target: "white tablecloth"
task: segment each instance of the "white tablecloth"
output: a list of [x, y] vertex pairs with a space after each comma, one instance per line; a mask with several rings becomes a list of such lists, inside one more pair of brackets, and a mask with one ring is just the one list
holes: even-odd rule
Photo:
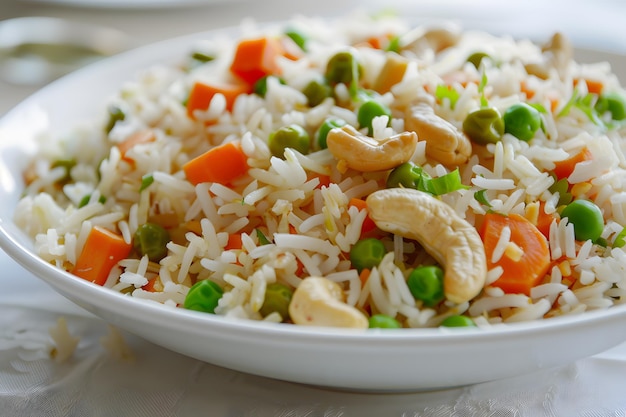
[[[67, 301], [0, 252], [0, 412], [1, 416], [151, 416], [308, 416], [573, 416], [626, 416], [626, 344], [569, 365], [511, 379], [439, 391], [382, 395], [334, 391], [261, 378], [221, 368], [174, 353], [126, 333], [120, 333], [130, 350], [124, 354], [105, 348], [102, 341], [118, 334], [105, 323]], [[246, 2], [241, 0], [180, 9], [145, 10], [140, 8], [127, 10], [60, 7], [47, 2], [29, 3], [22, 0], [4, 1], [0, 6], [0, 19], [32, 15], [57, 16], [111, 26], [129, 34], [135, 45], [183, 34], [236, 24], [244, 17], [251, 16], [261, 21], [284, 19], [297, 13], [330, 16], [350, 10], [356, 6], [373, 7], [377, 2], [335, 2], [324, 0], [304, 3], [276, 0]], [[405, 8], [414, 16], [455, 17], [470, 27], [483, 27], [498, 32], [514, 30], [526, 37], [563, 29], [579, 46], [598, 46], [626, 53], [626, 26], [622, 22], [626, 9], [622, 2], [603, 0], [588, 2], [525, 2], [517, 6], [495, 1], [457, 2], [453, 0], [434, 1], [389, 1], [387, 5]], [[66, 320], [70, 333], [81, 339], [74, 355], [63, 364], [47, 357], [51, 342], [49, 331], [62, 316]], [[0, 82], [0, 115], [37, 88], [13, 86]]]

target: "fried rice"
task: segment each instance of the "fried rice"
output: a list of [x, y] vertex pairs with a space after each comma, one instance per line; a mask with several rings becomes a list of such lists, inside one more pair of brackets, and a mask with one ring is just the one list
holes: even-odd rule
[[[402, 327], [437, 327], [450, 317], [464, 316], [479, 326], [541, 319], [605, 308], [625, 302], [626, 290], [626, 254], [623, 249], [626, 220], [625, 128], [619, 108], [601, 105], [611, 98], [624, 102], [625, 92], [608, 63], [581, 64], [574, 59], [570, 43], [559, 33], [539, 44], [529, 40], [464, 30], [452, 25], [412, 25], [396, 17], [356, 15], [332, 21], [298, 17], [279, 25], [244, 25], [233, 38], [208, 38], [189, 46], [178, 62], [166, 62], [133, 75], [113, 94], [94, 120], [65, 134], [50, 131], [40, 138], [37, 154], [25, 174], [26, 190], [15, 212], [15, 222], [34, 239], [37, 254], [54, 265], [103, 286], [142, 301], [178, 308], [189, 306], [190, 289], [202, 281], [212, 281], [219, 289], [210, 314], [287, 323], [341, 326], [341, 320], [303, 322], [290, 315], [293, 306], [272, 309], [266, 295], [279, 283], [288, 301], [295, 299], [301, 283], [313, 276], [334, 283], [339, 292], [322, 304], [341, 304], [328, 314], [341, 316], [343, 306], [372, 325], [371, 317], [384, 315]], [[477, 293], [459, 303], [442, 296], [431, 301], [417, 295], [408, 277], [423, 265], [451, 269], [432, 248], [442, 236], [423, 236], [421, 241], [386, 230], [370, 218], [367, 196], [390, 187], [411, 188], [404, 184], [388, 184], [393, 170], [406, 163], [421, 173], [419, 191], [446, 205], [483, 239], [485, 270]], [[444, 139], [419, 133], [409, 158], [390, 168], [360, 170], [349, 158], [318, 140], [320, 127], [329, 119], [340, 120], [361, 142], [381, 147], [388, 139], [407, 132], [415, 106], [425, 105], [433, 121], [445, 124], [458, 140], [470, 145], [468, 154], [457, 159], [458, 149], [440, 157], [434, 151]], [[535, 110], [539, 123], [525, 139], [507, 124], [494, 140], [474, 138], [466, 119], [480, 109], [492, 109], [500, 117], [522, 103]], [[492, 215], [525, 219], [545, 241], [546, 253], [536, 277], [523, 276], [535, 259], [511, 223], [496, 231], [495, 243], [487, 248], [484, 223]], [[597, 235], [587, 238], [580, 232], [585, 226], [561, 215], [568, 205], [577, 200], [590, 202], [602, 213]], [[204, 155], [233, 143], [243, 157], [243, 171], [234, 170], [242, 161], [211, 162], [232, 176], [208, 175], [201, 169]], [[107, 249], [85, 250], [94, 228], [113, 235], [128, 250], [105, 269]], [[147, 223], [168, 231], [162, 255], [153, 259], [137, 245], [139, 231]], [[355, 245], [366, 238], [381, 242], [386, 252], [372, 265], [359, 269], [350, 255]], [[305, 148], [290, 145], [274, 150], [277, 131], [296, 124], [308, 137]], [[334, 80], [328, 65], [338, 55], [351, 57], [348, 79]], [[391, 113], [374, 115], [368, 127], [361, 122], [359, 109], [373, 100]], [[408, 222], [419, 234], [430, 227], [417, 217]], [[91, 263], [92, 273], [81, 276], [76, 265]], [[245, 44], [265, 44], [265, 51], [242, 50]], [[325, 91], [319, 100], [310, 93], [314, 82]], [[431, 186], [439, 178], [445, 189], [434, 192]], [[330, 129], [337, 138], [342, 126]], [[310, 315], [319, 314], [312, 301]], [[505, 280], [523, 284], [504, 285]]]

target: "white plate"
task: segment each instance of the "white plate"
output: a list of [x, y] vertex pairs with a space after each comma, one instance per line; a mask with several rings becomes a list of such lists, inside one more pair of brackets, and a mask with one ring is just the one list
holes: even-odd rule
[[[474, 329], [379, 330], [359, 331], [302, 328], [297, 326], [242, 321], [142, 302], [76, 278], [48, 264], [33, 253], [30, 241], [11, 221], [22, 187], [21, 172], [26, 162], [24, 154], [33, 148], [33, 135], [40, 129], [67, 130], [77, 122], [93, 116], [102, 108], [105, 99], [138, 70], [158, 62], [175, 61], [188, 51], [194, 40], [233, 32], [234, 28], [175, 39], [125, 53], [93, 65], [53, 83], [25, 101], [0, 120], [0, 245], [8, 254], [67, 298], [111, 323], [170, 349], [205, 361], [244, 372], [296, 382], [345, 389], [386, 391], [421, 390], [455, 386], [499, 379], [560, 365], [606, 350], [626, 340], [626, 305], [580, 315], [478, 330]], [[623, 64], [626, 57], [605, 55], [607, 59]]]

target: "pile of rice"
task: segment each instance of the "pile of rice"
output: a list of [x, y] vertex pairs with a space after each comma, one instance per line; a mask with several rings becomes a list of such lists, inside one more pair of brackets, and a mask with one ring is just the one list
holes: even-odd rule
[[[611, 307], [626, 300], [626, 251], [611, 244], [626, 224], [625, 126], [594, 121], [577, 106], [563, 110], [574, 94], [587, 95], [587, 79], [601, 82], [605, 91], [624, 92], [608, 63], [582, 64], [570, 60], [540, 76], [529, 74], [529, 65], [546, 61], [548, 53], [530, 41], [464, 31], [458, 40], [438, 50], [428, 43], [429, 27], [413, 27], [395, 18], [357, 15], [332, 23], [302, 17], [276, 27], [244, 25], [239, 38], [208, 39], [191, 46], [181, 61], [147, 69], [121, 87], [109, 102], [126, 114], [108, 133], [106, 107], [94, 122], [60, 137], [53, 131], [41, 138], [38, 154], [26, 173], [27, 189], [16, 210], [15, 222], [33, 237], [38, 255], [68, 272], [75, 265], [91, 228], [97, 225], [119, 234], [129, 243], [138, 227], [148, 221], [165, 225], [172, 237], [166, 257], [156, 263], [132, 254], [112, 269], [104, 286], [141, 300], [182, 308], [188, 289], [199, 280], [212, 280], [225, 290], [214, 314], [256, 320], [283, 321], [277, 312], [264, 317], [260, 312], [268, 283], [279, 282], [295, 289], [306, 276], [322, 276], [341, 285], [346, 303], [368, 314], [381, 313], [395, 318], [405, 327], [435, 327], [450, 315], [468, 315], [479, 325], [532, 320]], [[323, 74], [330, 56], [350, 49], [362, 65], [361, 88], [372, 86], [390, 52], [372, 44], [372, 39], [414, 40], [413, 47], [399, 51], [410, 61], [401, 80], [377, 99], [392, 108], [393, 119], [377, 118], [372, 136], [378, 140], [404, 131], [404, 108], [424, 96], [432, 96], [435, 113], [460, 129], [467, 114], [481, 106], [481, 95], [502, 112], [519, 101], [543, 105], [543, 126], [528, 143], [506, 133], [499, 142], [485, 146], [474, 145], [473, 156], [458, 168], [465, 188], [438, 197], [470, 223], [478, 225], [487, 211], [535, 217], [539, 201], [547, 213], [557, 213], [559, 194], [550, 191], [554, 164], [586, 146], [594, 156], [589, 163], [579, 164], [569, 180], [573, 197], [591, 199], [602, 209], [605, 222], [601, 244], [575, 240], [573, 226], [555, 216], [548, 239], [553, 264], [544, 279], [528, 294], [506, 294], [493, 284], [502, 272], [496, 268], [489, 271], [484, 289], [473, 300], [458, 305], [446, 300], [431, 308], [412, 297], [405, 280], [414, 266], [435, 263], [417, 242], [386, 233], [380, 235], [389, 252], [364, 283], [346, 255], [359, 239], [367, 212], [348, 205], [350, 198], [363, 198], [384, 186], [389, 170], [364, 173], [342, 167], [329, 151], [315, 146], [307, 155], [288, 148], [283, 158], [272, 157], [267, 144], [271, 132], [294, 122], [313, 134], [327, 117], [336, 116], [358, 128], [355, 104], [346, 85], [337, 84], [333, 96], [310, 108], [302, 88]], [[285, 39], [285, 28], [296, 28], [308, 38], [306, 54], [278, 60], [281, 80], [269, 77], [266, 97], [242, 93], [229, 112], [223, 96], [215, 95], [208, 108], [189, 117], [184, 103], [194, 81], [226, 77], [238, 40], [268, 35]], [[190, 184], [182, 168], [185, 163], [214, 146], [240, 139], [250, 170], [228, 186], [217, 183]], [[420, 141], [411, 160], [435, 178], [454, 170], [426, 157], [426, 142]], [[135, 146], [123, 158], [117, 145], [134, 133], [151, 130], [156, 140]], [[455, 104], [433, 96], [438, 86], [448, 85], [460, 94]], [[478, 68], [465, 60], [476, 50], [490, 55]], [[242, 234], [242, 249], [225, 249], [231, 234]], [[195, 62], [190, 55], [198, 52], [216, 57], [210, 62]], [[71, 171], [55, 164], [57, 160], [73, 160]], [[154, 181], [140, 192], [143, 177], [150, 174]], [[320, 176], [330, 176], [330, 185], [320, 185]], [[474, 197], [482, 191], [490, 206]], [[77, 208], [86, 194], [91, 196], [87, 205]], [[259, 242], [258, 230], [272, 242]], [[530, 87], [535, 94], [528, 98], [523, 87]], [[504, 235], [499, 243], [503, 248], [509, 243]], [[149, 291], [145, 285], [156, 278]]]

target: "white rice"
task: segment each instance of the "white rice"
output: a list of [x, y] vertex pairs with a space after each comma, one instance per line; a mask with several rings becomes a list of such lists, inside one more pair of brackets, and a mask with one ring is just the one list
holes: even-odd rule
[[504, 254], [507, 246], [509, 243], [511, 235], [511, 230], [509, 226], [504, 226], [500, 232], [501, 233], [499, 237], [498, 241], [492, 254], [491, 261], [493, 264], [497, 263]]
[[[406, 327], [438, 326], [447, 316], [468, 314], [479, 326], [532, 320], [605, 308], [626, 301], [626, 251], [613, 243], [626, 224], [626, 163], [623, 122], [609, 128], [595, 124], [580, 106], [565, 107], [574, 92], [574, 81], [587, 77], [601, 81], [605, 90], [625, 94], [608, 64], [584, 65], [569, 61], [563, 77], [554, 69], [544, 78], [527, 73], [525, 63], [542, 61], [541, 47], [530, 42], [476, 32], [463, 33], [458, 42], [441, 53], [407, 46], [425, 28], [414, 29], [398, 18], [351, 16], [336, 26], [315, 19], [293, 20], [306, 32], [311, 48], [298, 59], [278, 58], [283, 83], [276, 77], [268, 78], [266, 95], [240, 94], [229, 111], [227, 97], [220, 92], [189, 116], [183, 102], [194, 82], [225, 78], [237, 39], [204, 40], [203, 47], [216, 53], [217, 60], [191, 67], [187, 56], [178, 63], [146, 69], [126, 84], [110, 100], [127, 114], [105, 133], [106, 116], [51, 141], [54, 131], [42, 136], [40, 152], [27, 171], [28, 187], [16, 210], [15, 221], [33, 240], [38, 255], [69, 272], [78, 261], [93, 226], [100, 226], [119, 234], [128, 245], [141, 225], [160, 222], [171, 232], [166, 256], [155, 262], [132, 252], [108, 273], [104, 286], [145, 301], [181, 308], [191, 285], [210, 278], [225, 291], [214, 312], [219, 315], [272, 322], [290, 321], [276, 312], [261, 315], [268, 284], [278, 282], [295, 291], [306, 276], [322, 276], [340, 285], [345, 303], [365, 315], [387, 314]], [[458, 168], [464, 187], [437, 197], [478, 230], [489, 212], [525, 215], [532, 223], [546, 216], [552, 217], [547, 237], [551, 267], [527, 294], [509, 293], [498, 281], [507, 274], [504, 261], [524, 260], [524, 250], [508, 225], [500, 231], [494, 251], [488, 255], [484, 288], [472, 300], [458, 304], [445, 300], [431, 307], [414, 296], [406, 280], [415, 267], [436, 262], [424, 249], [430, 246], [401, 235], [365, 230], [369, 223], [368, 211], [352, 204], [385, 186], [389, 170], [362, 173], [348, 167], [342, 159], [317, 144], [316, 131], [328, 117], [340, 118], [366, 135], [369, 129], [360, 125], [353, 86], [337, 83], [333, 95], [311, 108], [303, 91], [311, 80], [320, 78], [330, 57], [339, 51], [352, 51], [362, 64], [361, 88], [371, 91], [390, 52], [366, 46], [368, 39], [398, 35], [403, 42], [407, 68], [395, 85], [375, 96], [393, 112], [373, 118], [371, 136], [374, 144], [405, 130], [407, 111], [415, 102], [431, 102], [434, 112], [461, 132], [467, 113], [481, 107], [483, 98], [502, 113], [511, 105], [527, 101], [547, 108], [541, 115], [542, 127], [528, 143], [507, 132], [496, 144], [473, 145], [473, 154], [457, 167], [435, 159], [429, 152], [431, 144], [421, 136], [410, 160], [433, 177], [441, 177]], [[189, 161], [221, 143], [240, 142], [249, 170], [229, 183], [189, 182], [183, 167]], [[593, 200], [606, 218], [600, 241], [577, 241], [573, 224], [559, 214], [568, 196]], [[282, 155], [272, 155], [269, 138], [279, 127], [297, 123], [309, 133], [312, 146], [309, 153], [287, 147]], [[359, 273], [350, 261], [350, 250], [362, 237], [379, 239], [389, 253], [367, 273]], [[554, 190], [554, 166], [586, 147], [593, 158], [577, 164], [567, 179], [570, 185], [567, 195]], [[155, 140], [134, 146], [123, 155], [120, 146], [132, 133], [151, 130]], [[265, 34], [282, 37], [281, 27], [258, 27], [250, 22], [242, 23], [242, 36]], [[465, 61], [470, 52], [487, 51], [499, 65], [487, 60], [478, 69]], [[437, 86], [448, 86], [458, 93], [457, 99], [435, 97]], [[75, 160], [73, 167], [54, 166], [54, 160]], [[576, 87], [581, 96], [588, 93], [584, 81]], [[478, 84], [484, 73], [488, 82], [482, 92]], [[141, 189], [148, 175], [154, 182]], [[522, 84], [535, 94], [530, 99]]]

